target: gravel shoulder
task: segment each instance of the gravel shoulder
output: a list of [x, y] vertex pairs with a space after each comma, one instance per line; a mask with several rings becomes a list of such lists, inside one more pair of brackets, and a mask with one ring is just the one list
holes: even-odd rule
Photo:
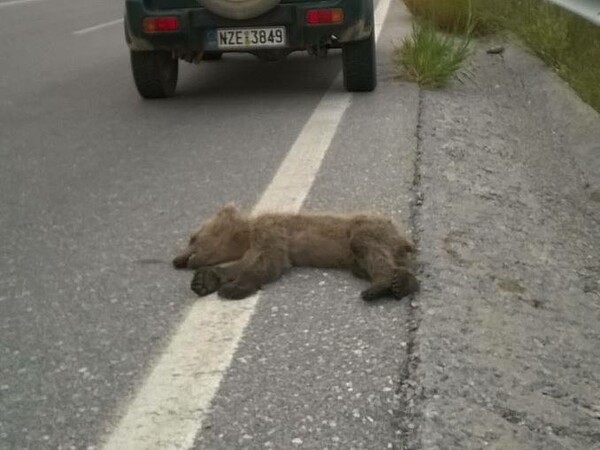
[[598, 114], [581, 102], [570, 89], [535, 58], [514, 44], [507, 44], [505, 55], [487, 55], [484, 44], [477, 48], [471, 69], [473, 79], [440, 91], [422, 91], [420, 100], [418, 186], [416, 218], [423, 284], [419, 297], [418, 328], [410, 344], [411, 374], [399, 387], [404, 406], [400, 413], [404, 448], [435, 448], [588, 449], [600, 444], [600, 251], [600, 207], [598, 191], [600, 130]]

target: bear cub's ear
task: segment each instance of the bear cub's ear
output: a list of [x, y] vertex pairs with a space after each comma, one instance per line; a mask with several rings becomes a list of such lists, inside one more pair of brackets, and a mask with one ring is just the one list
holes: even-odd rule
[[224, 206], [219, 210], [217, 214], [220, 216], [229, 217], [238, 215], [239, 213], [237, 206], [232, 202], [230, 202]]

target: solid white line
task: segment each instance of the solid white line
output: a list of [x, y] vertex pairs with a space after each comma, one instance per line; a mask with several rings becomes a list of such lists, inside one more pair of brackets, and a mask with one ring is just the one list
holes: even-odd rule
[[[121, 449], [134, 450], [168, 450], [172, 449], [187, 450], [191, 448], [225, 372], [230, 364], [239, 341], [255, 310], [259, 295], [237, 302], [220, 301], [214, 294], [196, 302], [176, 331], [168, 347], [129, 406], [123, 418], [104, 446], [105, 450]], [[306, 124], [269, 185], [254, 208], [253, 214], [268, 210], [299, 211], [311, 187], [343, 115], [350, 103], [353, 94], [338, 91], [341, 80], [337, 78], [320, 102]], [[391, 0], [380, 0], [375, 15], [376, 40], [379, 36]]]
[[41, 1], [45, 1], [43, 0], [10, 0], [12, 1], [0, 2], [0, 8], [8, 6], [11, 6], [16, 5], [29, 3]]
[[75, 31], [71, 34], [77, 35], [80, 35], [89, 33], [98, 30], [115, 25], [122, 23], [123, 23], [124, 18], [120, 18], [122, 19], [119, 19], [104, 23], [83, 29]]
[[[307, 122], [269, 185], [256, 205], [253, 212], [255, 214], [268, 211], [286, 211], [295, 212], [300, 209], [313, 183], [322, 161], [334, 135], [342, 116], [350, 103], [351, 93], [330, 89], [321, 100], [319, 104]], [[340, 77], [331, 86], [338, 86], [341, 82]]]
[[235, 348], [256, 305], [257, 296], [238, 302], [224, 302], [213, 295], [200, 300], [191, 308], [184, 321], [180, 324], [169, 345], [134, 400], [129, 406], [125, 416], [106, 444], [104, 449], [133, 450], [151, 450], [188, 449], [193, 445], [195, 437], [225, 370], [231, 361]]

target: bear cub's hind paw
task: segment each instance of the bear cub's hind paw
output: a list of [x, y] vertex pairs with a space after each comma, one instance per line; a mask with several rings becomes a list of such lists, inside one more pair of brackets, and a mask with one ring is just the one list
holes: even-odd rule
[[419, 290], [419, 284], [415, 276], [405, 269], [399, 269], [394, 276], [392, 282], [392, 294], [396, 299], [400, 299], [406, 296], [416, 292]]

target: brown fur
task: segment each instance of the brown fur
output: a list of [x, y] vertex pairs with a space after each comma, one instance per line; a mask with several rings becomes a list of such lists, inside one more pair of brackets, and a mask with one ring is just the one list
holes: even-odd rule
[[239, 299], [249, 296], [266, 284], [279, 278], [284, 271], [292, 266], [350, 269], [355, 276], [371, 281], [371, 286], [360, 294], [364, 300], [370, 300], [389, 295], [400, 298], [418, 290], [418, 284], [415, 278], [406, 268], [406, 253], [415, 251], [413, 245], [399, 233], [391, 220], [366, 214], [349, 216], [306, 214], [265, 214], [254, 217], [243, 216], [233, 205], [227, 205], [200, 227], [191, 237], [188, 247], [172, 260], [175, 268], [188, 268], [196, 270], [191, 286], [192, 290], [202, 297], [216, 291], [222, 298]]

